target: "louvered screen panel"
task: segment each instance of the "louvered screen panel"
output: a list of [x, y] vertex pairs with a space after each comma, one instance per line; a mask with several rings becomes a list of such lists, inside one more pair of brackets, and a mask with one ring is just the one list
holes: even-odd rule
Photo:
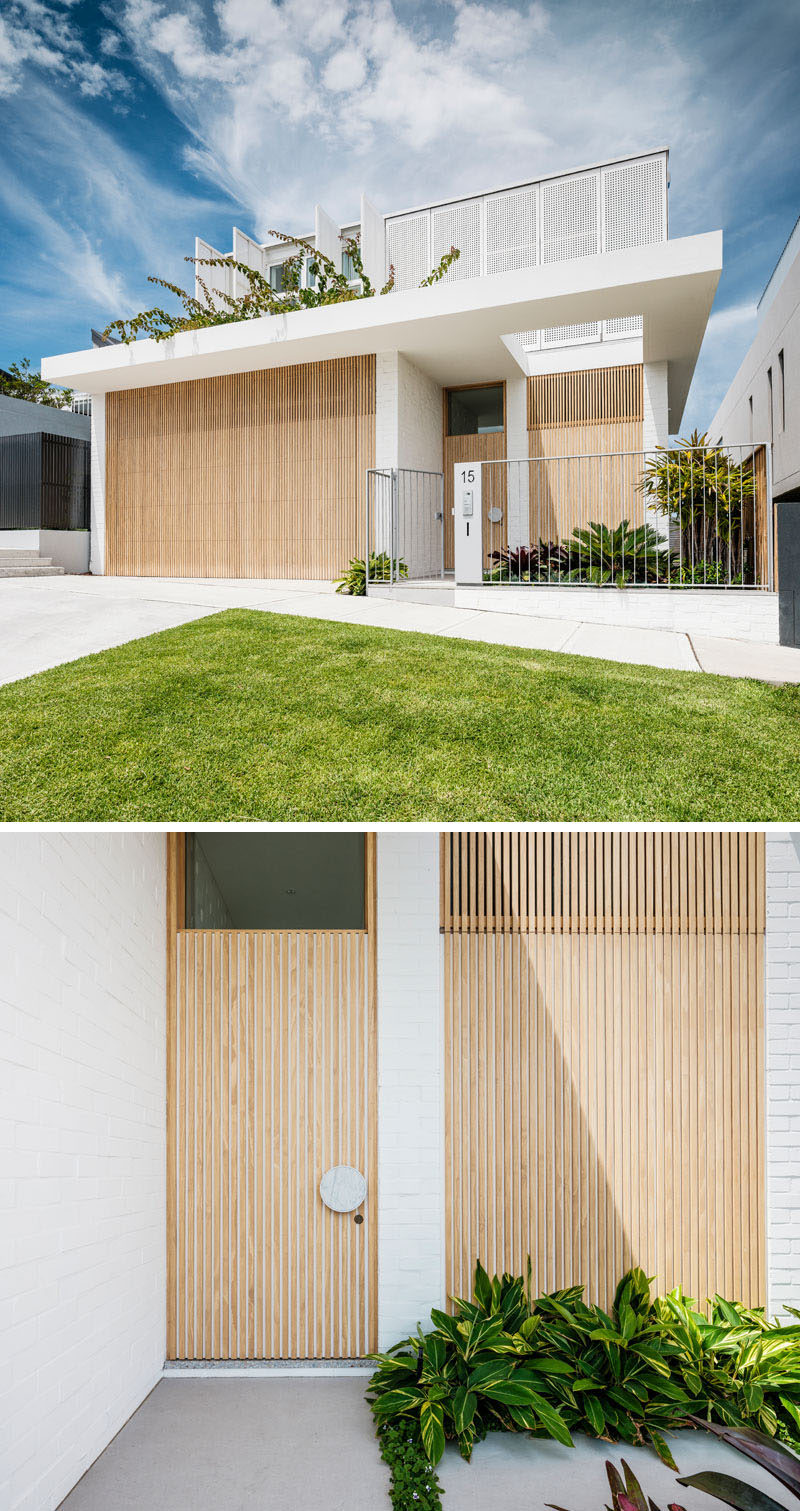
[[763, 933], [765, 916], [764, 835], [749, 833], [628, 832], [530, 833], [493, 831], [441, 836], [441, 927], [443, 932], [501, 933], [505, 932], [647, 934]]
[[486, 270], [487, 274], [537, 266], [538, 259], [537, 236], [537, 188], [531, 188], [518, 192], [495, 196], [486, 200]]
[[[550, 430], [558, 427], [608, 423], [643, 419], [643, 369], [641, 364], [624, 364], [615, 366], [538, 375], [529, 378], [527, 387], [528, 399], [527, 422], [529, 430]], [[593, 441], [592, 450], [603, 450]]]
[[542, 262], [547, 263], [569, 260], [595, 254], [599, 251], [598, 178], [595, 173], [542, 184]]
[[653, 158], [606, 168], [602, 174], [603, 216], [603, 250], [611, 251], [655, 243], [666, 240], [665, 191], [665, 178], [666, 166], [663, 158]]
[[637, 316], [624, 317], [604, 322], [603, 332], [606, 337], [616, 337], [626, 335], [634, 335], [641, 334], [643, 329], [642, 317]]
[[417, 287], [431, 270], [430, 243], [430, 214], [426, 211], [386, 221], [387, 276], [392, 265], [395, 271], [395, 289], [399, 291]]
[[431, 211], [431, 269], [437, 265], [443, 255], [454, 246], [460, 250], [460, 256], [450, 268], [442, 281], [454, 281], [481, 275], [481, 234], [482, 206], [480, 200], [471, 200], [450, 205]]

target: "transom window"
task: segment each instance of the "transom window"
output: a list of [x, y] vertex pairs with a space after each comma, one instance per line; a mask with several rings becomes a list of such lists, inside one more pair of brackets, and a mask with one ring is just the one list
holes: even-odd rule
[[186, 927], [191, 929], [358, 930], [365, 928], [365, 834], [346, 832], [257, 832], [235, 833], [215, 831], [186, 835]]
[[497, 433], [504, 430], [504, 392], [502, 384], [447, 390], [447, 419], [449, 436], [458, 436]]

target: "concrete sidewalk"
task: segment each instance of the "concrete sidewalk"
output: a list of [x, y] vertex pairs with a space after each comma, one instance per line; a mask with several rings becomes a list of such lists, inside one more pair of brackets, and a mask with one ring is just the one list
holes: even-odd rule
[[[211, 1511], [390, 1511], [388, 1471], [380, 1458], [364, 1396], [365, 1380], [342, 1377], [318, 1379], [275, 1375], [233, 1379], [163, 1379], [64, 1501], [59, 1511]], [[674, 1474], [662, 1465], [652, 1450], [578, 1439], [574, 1448], [520, 1436], [491, 1434], [466, 1465], [450, 1445], [437, 1472], [445, 1493], [444, 1511], [539, 1511], [552, 1500], [571, 1511], [597, 1511], [609, 1500], [604, 1460], [628, 1460], [646, 1492], [661, 1506], [675, 1499], [690, 1511], [712, 1506], [707, 1496], [676, 1487]], [[682, 1474], [717, 1467], [763, 1489], [783, 1508], [797, 1503], [757, 1466], [704, 1433], [684, 1432], [668, 1436]]]
[[233, 607], [238, 607], [534, 649], [549, 650], [619, 662], [800, 684], [800, 650], [663, 631], [616, 627], [429, 604], [338, 596], [329, 583], [301, 581], [155, 579], [69, 576], [38, 579], [5, 579], [0, 585], [0, 683], [7, 683], [90, 654]]

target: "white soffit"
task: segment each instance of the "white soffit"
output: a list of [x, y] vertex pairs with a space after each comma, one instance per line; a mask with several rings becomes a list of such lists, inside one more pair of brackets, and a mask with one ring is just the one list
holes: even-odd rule
[[680, 419], [722, 267], [722, 232], [711, 233], [425, 288], [183, 333], [161, 343], [150, 340], [44, 358], [41, 372], [47, 380], [93, 394], [375, 352], [401, 351], [440, 384], [467, 383], [520, 375], [519, 353], [502, 338], [514, 332], [639, 314], [643, 316], [643, 360], [669, 362], [670, 423], [674, 427]]

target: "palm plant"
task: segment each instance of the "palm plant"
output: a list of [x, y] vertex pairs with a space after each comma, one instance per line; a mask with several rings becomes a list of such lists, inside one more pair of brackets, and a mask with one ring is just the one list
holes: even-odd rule
[[672, 557], [667, 546], [655, 528], [647, 524], [632, 528], [626, 518], [616, 526], [610, 527], [597, 521], [576, 529], [564, 547], [569, 560], [568, 580], [585, 581], [601, 585], [612, 581], [621, 586], [630, 581], [637, 583], [669, 581]]
[[724, 450], [708, 444], [708, 436], [695, 430], [688, 438], [681, 438], [675, 448], [659, 447], [646, 463], [638, 486], [653, 508], [676, 525], [681, 535], [681, 564], [694, 574], [702, 572], [703, 564], [708, 563], [710, 575], [719, 563], [724, 568], [724, 580], [733, 580], [747, 570], [754, 532], [755, 477], [752, 463], [748, 460], [736, 465]]

